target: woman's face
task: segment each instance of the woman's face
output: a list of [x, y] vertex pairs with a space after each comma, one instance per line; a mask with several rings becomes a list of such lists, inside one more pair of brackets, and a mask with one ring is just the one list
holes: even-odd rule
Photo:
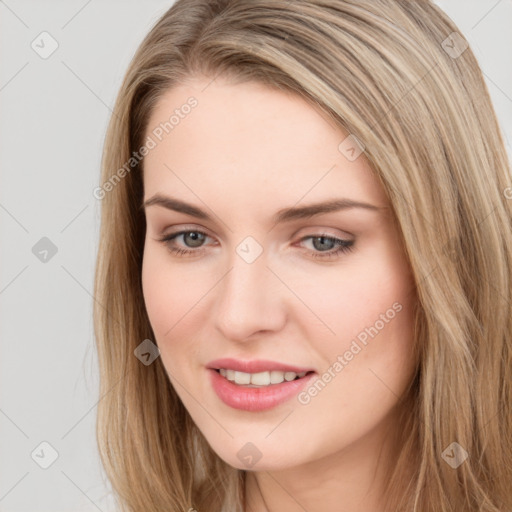
[[254, 83], [233, 85], [219, 80], [210, 83], [197, 79], [168, 91], [152, 114], [146, 135], [149, 150], [144, 163], [144, 195], [147, 224], [142, 274], [143, 291], [149, 318], [168, 377], [192, 418], [217, 454], [229, 464], [242, 469], [264, 470], [289, 468], [345, 452], [362, 457], [362, 447], [376, 447], [391, 423], [393, 409], [414, 375], [413, 346], [413, 281], [384, 192], [357, 143], [301, 98]]

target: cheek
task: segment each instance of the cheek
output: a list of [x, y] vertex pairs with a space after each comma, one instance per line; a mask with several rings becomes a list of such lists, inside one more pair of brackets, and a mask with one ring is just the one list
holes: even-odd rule
[[394, 318], [399, 316], [396, 311], [404, 301], [409, 301], [410, 289], [408, 280], [404, 279], [403, 274], [390, 272], [389, 267], [382, 263], [374, 262], [367, 264], [361, 262], [356, 265], [333, 269], [329, 272], [318, 273], [313, 280], [311, 275], [302, 276], [299, 281], [295, 278], [294, 291], [310, 309], [310, 314], [302, 316], [302, 322], [309, 318], [311, 324], [317, 325], [320, 320], [324, 325], [326, 333], [338, 339], [345, 339], [354, 337], [379, 320], [381, 314]]
[[172, 268], [166, 260], [164, 251], [149, 250], [145, 249], [142, 268], [142, 286], [145, 305], [150, 324], [155, 337], [154, 341], [160, 349], [160, 354], [163, 365], [179, 396], [181, 392], [180, 383], [185, 383], [190, 370], [186, 370], [191, 360], [190, 353], [195, 350], [194, 344], [187, 337], [187, 322], [193, 319], [193, 315], [186, 313], [191, 309], [189, 304], [193, 298], [186, 295], [191, 295], [190, 286], [186, 287], [186, 280], [176, 267]]
[[[335, 335], [324, 335], [315, 346], [325, 366], [320, 369], [320, 382], [308, 389], [300, 397], [310, 414], [314, 414], [318, 421], [332, 426], [337, 433], [329, 440], [335, 443], [347, 443], [372, 429], [384, 419], [394, 406], [409, 384], [415, 371], [415, 363], [413, 355], [414, 341], [414, 303], [408, 279], [404, 278], [402, 273], [388, 273], [383, 266], [379, 272], [375, 266], [372, 273], [346, 274], [345, 279], [338, 281], [338, 291], [328, 293], [329, 301], [318, 300], [316, 304], [318, 315], [335, 331]], [[331, 285], [336, 285], [336, 280], [331, 280]], [[311, 329], [309, 337], [314, 339]]]
[[[311, 286], [311, 277], [301, 280], [299, 291], [314, 314], [302, 317], [310, 319], [305, 327], [309, 329], [308, 338], [314, 340], [319, 328], [325, 333], [317, 347], [327, 368], [332, 366], [340, 356], [346, 355], [343, 369], [338, 373], [351, 373], [354, 385], [360, 378], [362, 387], [370, 374], [369, 368], [381, 373], [383, 378], [402, 383], [402, 378], [407, 379], [413, 365], [412, 352], [414, 341], [414, 282], [406, 263], [396, 251], [384, 246], [379, 251], [375, 251], [376, 257], [354, 260], [355, 263], [318, 275]], [[319, 326], [319, 318], [325, 327]]]
[[146, 311], [155, 337], [155, 341], [161, 352], [162, 361], [168, 372], [179, 375], [185, 373], [185, 367], [192, 367], [196, 363], [202, 339], [208, 338], [203, 331], [207, 328], [210, 311], [207, 296], [215, 282], [215, 276], [207, 272], [171, 262], [168, 253], [150, 245], [145, 247], [142, 268], [142, 287]]
[[186, 275], [180, 271], [178, 266], [171, 266], [165, 252], [145, 247], [142, 268], [142, 287], [146, 309], [152, 328], [157, 340], [161, 344], [167, 339], [172, 337], [180, 328], [182, 323], [186, 318], [192, 304], [197, 301], [197, 291], [191, 287]]
[[174, 315], [178, 302], [176, 299], [176, 286], [171, 287], [167, 285], [167, 272], [153, 252], [145, 248], [142, 267], [142, 286], [145, 305], [148, 316], [155, 335], [159, 338], [167, 330], [171, 327], [170, 316]]

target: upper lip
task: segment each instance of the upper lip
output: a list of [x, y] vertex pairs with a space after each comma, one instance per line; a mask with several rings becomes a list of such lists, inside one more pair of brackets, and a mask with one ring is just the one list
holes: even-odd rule
[[277, 371], [301, 373], [305, 372], [314, 371], [312, 368], [303, 368], [296, 366], [269, 360], [254, 360], [246, 361], [229, 358], [223, 358], [221, 359], [217, 359], [208, 363], [206, 368], [215, 369], [229, 369], [249, 373], [257, 373], [267, 371]]

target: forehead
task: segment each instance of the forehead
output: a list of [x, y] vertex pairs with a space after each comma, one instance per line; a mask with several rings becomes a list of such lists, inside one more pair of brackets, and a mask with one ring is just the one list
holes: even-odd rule
[[308, 200], [324, 199], [328, 196], [341, 195], [382, 204], [386, 203], [385, 195], [363, 154], [351, 162], [339, 148], [340, 144], [349, 134], [298, 95], [278, 90], [253, 82], [234, 84], [221, 80], [212, 81], [197, 79], [174, 87], [165, 92], [151, 114], [145, 136], [152, 138], [155, 146], [144, 158], [145, 198], [154, 193], [180, 190], [187, 198], [192, 198], [194, 193], [218, 194], [230, 193], [232, 197], [245, 197], [246, 202], [269, 202], [270, 197], [279, 195], [279, 204], [287, 203], [294, 204], [306, 195]]

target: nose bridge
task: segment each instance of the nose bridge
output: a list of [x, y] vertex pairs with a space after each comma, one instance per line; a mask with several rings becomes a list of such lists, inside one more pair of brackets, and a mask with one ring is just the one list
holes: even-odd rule
[[229, 260], [229, 271], [220, 284], [217, 295], [216, 318], [217, 326], [226, 338], [244, 340], [256, 331], [278, 329], [284, 317], [283, 306], [280, 301], [274, 276], [267, 267], [267, 259], [262, 247], [258, 248], [253, 241], [249, 240], [238, 245], [235, 252]]

